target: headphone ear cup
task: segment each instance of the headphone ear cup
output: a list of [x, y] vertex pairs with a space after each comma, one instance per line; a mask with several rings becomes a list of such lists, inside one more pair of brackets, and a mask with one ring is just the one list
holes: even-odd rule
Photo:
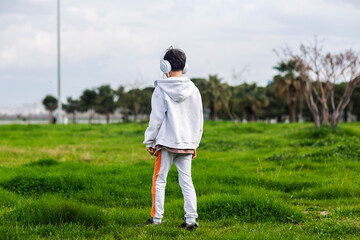
[[162, 59], [160, 61], [160, 70], [165, 74], [170, 72], [171, 70], [171, 65], [169, 61]]
[[186, 62], [184, 68], [182, 72], [184, 73], [182, 74], [186, 74], [186, 73], [188, 70], [188, 65]]

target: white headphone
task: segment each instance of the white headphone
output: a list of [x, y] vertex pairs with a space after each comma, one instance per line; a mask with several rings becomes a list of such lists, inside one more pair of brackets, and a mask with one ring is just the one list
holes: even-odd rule
[[[171, 70], [171, 65], [169, 61], [165, 60], [162, 58], [161, 57], [160, 63], [160, 67], [161, 71], [165, 74], [170, 72]], [[183, 72], [184, 75], [188, 70], [188, 65], [186, 62], [185, 65], [182, 72]]]

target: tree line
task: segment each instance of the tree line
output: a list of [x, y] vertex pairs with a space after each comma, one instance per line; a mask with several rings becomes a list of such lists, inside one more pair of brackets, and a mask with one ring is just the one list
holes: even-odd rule
[[[211, 75], [207, 78], [195, 78], [191, 79], [199, 89], [202, 97], [204, 110], [207, 111], [210, 120], [220, 119], [233, 121], [237, 124], [245, 119], [249, 121], [259, 120], [268, 121], [275, 118], [277, 122], [283, 122], [288, 115], [289, 122], [296, 122], [303, 119], [313, 121], [311, 113], [305, 102], [304, 85], [297, 75], [296, 77], [293, 60], [286, 62], [280, 62], [275, 68], [279, 70], [279, 74], [275, 75], [270, 83], [266, 87], [259, 86], [255, 83], [243, 83], [236, 86], [232, 86], [226, 83], [216, 75]], [[148, 87], [143, 89], [135, 88], [125, 92], [125, 86], [121, 86], [117, 89], [113, 89], [108, 85], [103, 85], [96, 88], [84, 90], [79, 98], [75, 99], [68, 97], [67, 102], [63, 104], [64, 111], [73, 116], [73, 122], [76, 123], [76, 114], [80, 112], [89, 112], [89, 123], [92, 122], [95, 113], [101, 114], [106, 116], [107, 123], [109, 123], [111, 115], [118, 109], [122, 115], [123, 121], [128, 123], [130, 114], [133, 118], [137, 122], [142, 115], [150, 116], [151, 108], [151, 97], [154, 87]], [[360, 88], [355, 88], [350, 101], [344, 113], [344, 118], [345, 122], [349, 111], [356, 116], [358, 121], [360, 121]], [[49, 95], [44, 98], [43, 103], [46, 109], [50, 112], [50, 117], [57, 108], [57, 99], [53, 96]], [[346, 87], [345, 83], [335, 84], [334, 101], [339, 102]]]
[[[71, 97], [67, 97], [67, 102], [62, 104], [65, 112], [72, 115], [74, 124], [76, 121], [76, 114], [82, 112], [89, 112], [89, 123], [92, 123], [95, 113], [105, 115], [108, 124], [110, 121], [110, 117], [117, 109], [120, 110], [124, 122], [129, 122], [129, 115], [134, 116], [134, 121], [138, 120], [140, 115], [149, 115], [151, 110], [151, 96], [154, 89], [153, 87], [148, 87], [143, 89], [135, 88], [126, 92], [124, 86], [120, 86], [117, 90], [112, 89], [110, 85], [106, 84], [96, 88], [90, 89], [85, 89], [82, 93], [78, 100]], [[51, 95], [47, 95], [43, 100], [43, 105], [50, 114], [50, 119], [53, 119], [53, 113], [57, 108], [57, 99]]]
[[[202, 96], [203, 106], [210, 120], [222, 119], [231, 120], [237, 125], [245, 119], [248, 121], [276, 119], [277, 122], [282, 122], [287, 115], [290, 123], [302, 120], [313, 121], [317, 129], [321, 124], [328, 126], [329, 121], [333, 127], [337, 127], [341, 117], [346, 121], [349, 112], [356, 116], [357, 121], [360, 121], [360, 67], [359, 54], [349, 50], [336, 54], [322, 52], [322, 48], [315, 39], [314, 43], [307, 46], [300, 44], [300, 53], [296, 54], [289, 48], [282, 49], [283, 58], [274, 68], [278, 72], [267, 86], [263, 87], [253, 83], [244, 83], [234, 86], [227, 84], [217, 75], [210, 75], [206, 78], [195, 78], [191, 79], [199, 89]], [[140, 116], [149, 116], [151, 109], [151, 97], [154, 87], [148, 87], [143, 89], [135, 88], [128, 91], [122, 86], [117, 89], [112, 89], [109, 84], [92, 89], [84, 89], [79, 99], [67, 98], [67, 103], [64, 104], [64, 110], [69, 114], [73, 114], [73, 121], [76, 122], [76, 112], [89, 112], [89, 123], [91, 123], [95, 113], [106, 115], [107, 124], [109, 123], [111, 114], [118, 109], [122, 115], [124, 122], [128, 122], [130, 114], [137, 122]], [[57, 99], [49, 94], [42, 102], [50, 114], [57, 109]]]

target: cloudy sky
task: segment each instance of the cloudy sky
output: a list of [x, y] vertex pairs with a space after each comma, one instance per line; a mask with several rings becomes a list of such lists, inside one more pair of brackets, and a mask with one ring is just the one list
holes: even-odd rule
[[[335, 52], [351, 48], [360, 51], [360, 0], [255, 0], [251, 1], [241, 0], [156, 0], [152, 1], [140, 0], [133, 1], [127, 0], [61, 0], [61, 28], [62, 100], [69, 96], [78, 97], [84, 89], [109, 84], [114, 88], [124, 84], [127, 88], [151, 86], [154, 80], [162, 77], [159, 67], [159, 60], [165, 49], [171, 45], [183, 48], [187, 54], [189, 67], [188, 77], [206, 77], [210, 74], [217, 74], [230, 84], [238, 84], [244, 81], [265, 85], [275, 73], [272, 68], [279, 60], [273, 51], [287, 44], [296, 50], [301, 42], [307, 43], [312, 41], [315, 35], [324, 40], [324, 50]], [[56, 7], [56, 0], [0, 0], [0, 107], [18, 106], [39, 101], [47, 94], [57, 95]], [[237, 80], [232, 79], [233, 73], [240, 75]]]

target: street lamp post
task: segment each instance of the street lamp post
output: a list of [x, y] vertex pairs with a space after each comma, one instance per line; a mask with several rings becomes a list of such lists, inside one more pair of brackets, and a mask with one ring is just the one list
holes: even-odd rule
[[61, 76], [60, 69], [60, 0], [57, 0], [57, 67], [58, 85], [58, 123], [61, 124], [62, 122], [62, 112], [61, 93], [61, 79], [60, 74]]

